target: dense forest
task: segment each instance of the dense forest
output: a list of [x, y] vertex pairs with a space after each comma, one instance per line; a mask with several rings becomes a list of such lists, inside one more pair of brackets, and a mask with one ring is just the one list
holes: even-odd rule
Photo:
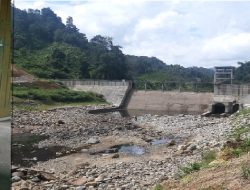
[[[14, 64], [36, 76], [49, 79], [81, 79], [85, 78], [92, 79], [108, 79], [112, 80], [121, 79], [125, 79], [157, 81], [181, 81], [212, 82], [213, 70], [204, 68], [196, 67], [185, 68], [179, 65], [168, 65], [155, 57], [125, 55], [122, 51], [120, 45], [114, 45], [111, 37], [96, 35], [91, 39], [87, 39], [86, 35], [80, 32], [73, 22], [73, 18], [69, 16], [65, 25], [62, 21], [50, 8], [44, 8], [40, 10], [32, 10], [34, 9], [23, 10], [13, 7], [14, 15]], [[249, 69], [249, 63], [243, 64], [242, 62], [241, 68], [236, 71], [239, 80], [249, 80], [250, 76], [242, 77], [238, 74], [242, 70], [247, 73], [246, 68]]]

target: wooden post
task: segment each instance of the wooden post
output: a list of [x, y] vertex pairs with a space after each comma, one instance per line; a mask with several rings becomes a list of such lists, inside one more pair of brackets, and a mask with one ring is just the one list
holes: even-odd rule
[[0, 0], [0, 118], [9, 117], [10, 115], [10, 99], [11, 93], [10, 95], [11, 74], [10, 64], [11, 58], [11, 49], [10, 51], [11, 43], [11, 13], [10, 0]]

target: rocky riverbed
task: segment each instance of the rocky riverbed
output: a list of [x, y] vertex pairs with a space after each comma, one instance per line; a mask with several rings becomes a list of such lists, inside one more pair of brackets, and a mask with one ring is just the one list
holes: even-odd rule
[[[127, 189], [152, 189], [152, 186], [166, 179], [175, 177], [178, 169], [191, 162], [200, 161], [202, 153], [210, 149], [220, 149], [226, 139], [227, 134], [230, 132], [230, 118], [225, 118], [203, 117], [196, 115], [180, 115], [170, 116], [144, 115], [136, 117], [121, 117], [119, 113], [89, 114], [88, 110], [95, 108], [90, 106], [88, 107], [70, 107], [38, 112], [18, 111], [14, 111], [14, 118], [12, 126], [14, 134], [30, 134], [46, 136], [33, 144], [32, 152], [43, 149], [43, 158], [50, 149], [50, 147], [64, 147], [55, 150], [54, 156], [48, 155], [46, 159], [41, 160], [39, 156], [33, 155], [34, 157], [28, 159], [26, 153], [20, 153], [20, 162], [13, 163], [12, 176], [12, 189], [75, 189], [79, 190], [84, 189], [106, 189], [110, 190]], [[17, 141], [13, 146], [18, 147], [28, 146]], [[27, 165], [21, 163], [27, 163], [27, 160], [31, 163]], [[17, 153], [11, 154], [18, 157]]]

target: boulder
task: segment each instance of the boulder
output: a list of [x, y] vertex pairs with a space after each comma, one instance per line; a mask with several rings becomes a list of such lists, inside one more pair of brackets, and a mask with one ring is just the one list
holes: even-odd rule
[[85, 142], [88, 144], [95, 144], [100, 143], [100, 141], [98, 137], [92, 137]]

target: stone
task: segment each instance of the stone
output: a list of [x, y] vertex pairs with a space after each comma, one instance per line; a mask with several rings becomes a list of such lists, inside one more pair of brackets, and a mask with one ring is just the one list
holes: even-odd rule
[[112, 159], [119, 158], [119, 154], [117, 153], [115, 154], [111, 157]]
[[97, 186], [97, 182], [93, 182], [95, 181], [91, 182], [87, 182], [85, 185], [89, 187], [91, 186], [96, 187]]
[[82, 153], [86, 153], [90, 150], [86, 149], [81, 149], [80, 152]]
[[22, 179], [18, 176], [13, 176], [11, 180], [13, 181], [11, 182], [17, 182], [21, 180]]
[[61, 186], [60, 190], [65, 190], [69, 189], [69, 186], [65, 184]]
[[86, 176], [83, 176], [79, 178], [78, 179], [71, 182], [70, 183], [70, 184], [78, 186], [81, 186], [87, 183], [88, 180]]
[[86, 188], [86, 186], [78, 186], [80, 187], [76, 187], [75, 190], [85, 190]]
[[92, 137], [85, 142], [88, 144], [95, 144], [100, 143], [100, 141], [98, 137]]
[[30, 188], [29, 189], [28, 185], [26, 181], [22, 181], [21, 185], [19, 190], [29, 190]]
[[55, 176], [52, 175], [52, 174], [44, 172], [40, 172], [38, 176], [37, 177], [42, 180], [45, 181], [55, 180], [56, 179]]
[[64, 153], [61, 152], [56, 152], [56, 156], [60, 156]]
[[36, 178], [32, 178], [31, 181], [37, 183], [41, 181], [38, 177], [34, 177]]
[[102, 182], [104, 180], [105, 176], [105, 175], [102, 174], [100, 175], [93, 181], [98, 182]]
[[18, 168], [19, 170], [19, 167], [12, 165], [11, 166], [11, 172], [16, 172], [17, 170]]
[[12, 174], [13, 178], [15, 176], [19, 176], [17, 177], [23, 178], [24, 177], [24, 173], [20, 171], [16, 172], [13, 172]]
[[66, 123], [62, 120], [58, 120], [58, 124], [61, 125], [61, 124], [65, 124]]
[[168, 145], [170, 146], [174, 146], [176, 143], [176, 141], [175, 140], [171, 140]]

